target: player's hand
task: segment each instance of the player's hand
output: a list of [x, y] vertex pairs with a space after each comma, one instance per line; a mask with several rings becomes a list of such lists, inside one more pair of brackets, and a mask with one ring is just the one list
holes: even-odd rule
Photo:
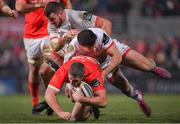
[[66, 33], [64, 37], [64, 38], [66, 42], [70, 42], [79, 32], [79, 31], [75, 29], [72, 29]]
[[79, 92], [72, 91], [72, 95], [73, 99], [77, 102], [82, 102], [84, 96]]
[[72, 96], [72, 89], [71, 89], [67, 87], [66, 86], [64, 92], [65, 90], [65, 94], [71, 101], [72, 102], [74, 103], [75, 101]]
[[18, 13], [16, 10], [12, 10], [9, 12], [9, 16], [15, 18], [17, 18], [19, 14]]
[[71, 114], [68, 112], [60, 112], [59, 115], [59, 117], [65, 120], [70, 120], [71, 118]]

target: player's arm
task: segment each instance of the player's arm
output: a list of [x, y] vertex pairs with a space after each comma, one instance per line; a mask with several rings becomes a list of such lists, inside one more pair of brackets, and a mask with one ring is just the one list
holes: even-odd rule
[[122, 60], [122, 56], [117, 47], [115, 43], [114, 43], [109, 47], [111, 48], [106, 49], [106, 53], [112, 57], [110, 62], [108, 66], [106, 66], [108, 67], [104, 69], [102, 73], [104, 78], [105, 76], [109, 75], [108, 74], [120, 64]]
[[104, 18], [97, 16], [96, 23], [96, 25], [95, 26], [99, 28], [101, 28], [107, 32], [109, 36], [110, 35], [112, 34], [112, 23], [108, 20]]
[[16, 18], [18, 17], [18, 13], [16, 11], [11, 9], [3, 0], [0, 0], [0, 9], [5, 15]]
[[91, 28], [95, 27], [100, 28], [104, 30], [110, 35], [111, 35], [112, 29], [112, 23], [108, 20], [104, 18], [94, 15], [86, 11], [79, 11], [71, 10], [71, 12], [73, 16], [71, 17], [76, 23], [77, 24], [85, 29], [86, 28]]
[[63, 48], [65, 44], [70, 42], [78, 33], [78, 31], [74, 29], [73, 29], [69, 31], [68, 32], [63, 34], [62, 36], [58, 34], [57, 33], [56, 37], [51, 37], [51, 33], [50, 35], [51, 47], [53, 51], [58, 51]]
[[43, 3], [27, 3], [27, 1], [25, 0], [16, 0], [16, 2], [15, 7], [18, 12], [27, 13], [37, 9], [40, 8], [44, 7], [46, 5]]
[[64, 112], [64, 111], [58, 102], [57, 98], [56, 97], [56, 96], [58, 92], [50, 88], [47, 88], [45, 95], [45, 99], [48, 104], [59, 117], [65, 120], [70, 120], [71, 116], [72, 115], [68, 112]]
[[100, 89], [102, 90], [98, 90], [94, 92], [94, 97], [86, 97], [83, 95], [77, 92], [76, 93], [74, 90], [72, 95], [75, 101], [77, 102], [81, 102], [81, 103], [90, 105], [100, 107], [105, 107], [107, 103], [107, 99], [106, 90], [104, 89]]
[[57, 99], [56, 96], [59, 92], [62, 87], [64, 82], [67, 75], [67, 70], [66, 72], [63, 64], [56, 72], [50, 81], [47, 89], [45, 93], [45, 99], [48, 104], [59, 117], [65, 120], [69, 120], [70, 118], [71, 117], [69, 112], [64, 112], [63, 108], [62, 108]]

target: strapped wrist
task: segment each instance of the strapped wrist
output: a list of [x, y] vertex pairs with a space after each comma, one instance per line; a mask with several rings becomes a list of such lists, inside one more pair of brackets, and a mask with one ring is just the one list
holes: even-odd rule
[[35, 8], [40, 8], [41, 6], [42, 5], [37, 3], [35, 4], [34, 5]]

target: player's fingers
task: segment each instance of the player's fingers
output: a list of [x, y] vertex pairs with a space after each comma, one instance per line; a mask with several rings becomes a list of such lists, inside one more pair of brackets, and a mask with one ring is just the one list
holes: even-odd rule
[[12, 17], [17, 18], [18, 17], [18, 13], [14, 10], [13, 9], [10, 13], [9, 11], [9, 15]]
[[15, 11], [14, 11], [13, 15], [14, 13], [14, 18], [18, 18], [19, 14]]
[[71, 118], [71, 114], [69, 113], [67, 113], [66, 117], [65, 115], [65, 120], [70, 120]]

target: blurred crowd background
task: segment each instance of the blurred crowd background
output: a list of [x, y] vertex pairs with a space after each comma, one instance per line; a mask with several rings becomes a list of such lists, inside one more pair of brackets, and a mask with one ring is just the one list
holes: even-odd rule
[[[99, 15], [108, 19], [112, 21], [113, 27], [113, 38], [117, 38], [118, 40], [127, 44], [134, 49], [151, 59], [155, 60], [157, 64], [170, 70], [174, 77], [170, 80], [162, 80], [159, 78], [150, 74], [146, 74], [126, 67], [121, 67], [130, 81], [132, 81], [135, 86], [147, 92], [154, 93], [154, 92], [163, 93], [180, 93], [180, 0], [71, 0], [72, 2], [73, 9], [80, 10], [86, 10], [96, 15]], [[22, 36], [24, 19], [22, 14], [19, 19], [14, 19], [6, 17], [0, 14], [0, 94], [27, 93], [27, 69], [26, 55], [25, 51]], [[12, 9], [15, 5], [15, 0], [5, 0]], [[112, 88], [108, 86], [108, 90], [113, 91], [117, 91]]]

